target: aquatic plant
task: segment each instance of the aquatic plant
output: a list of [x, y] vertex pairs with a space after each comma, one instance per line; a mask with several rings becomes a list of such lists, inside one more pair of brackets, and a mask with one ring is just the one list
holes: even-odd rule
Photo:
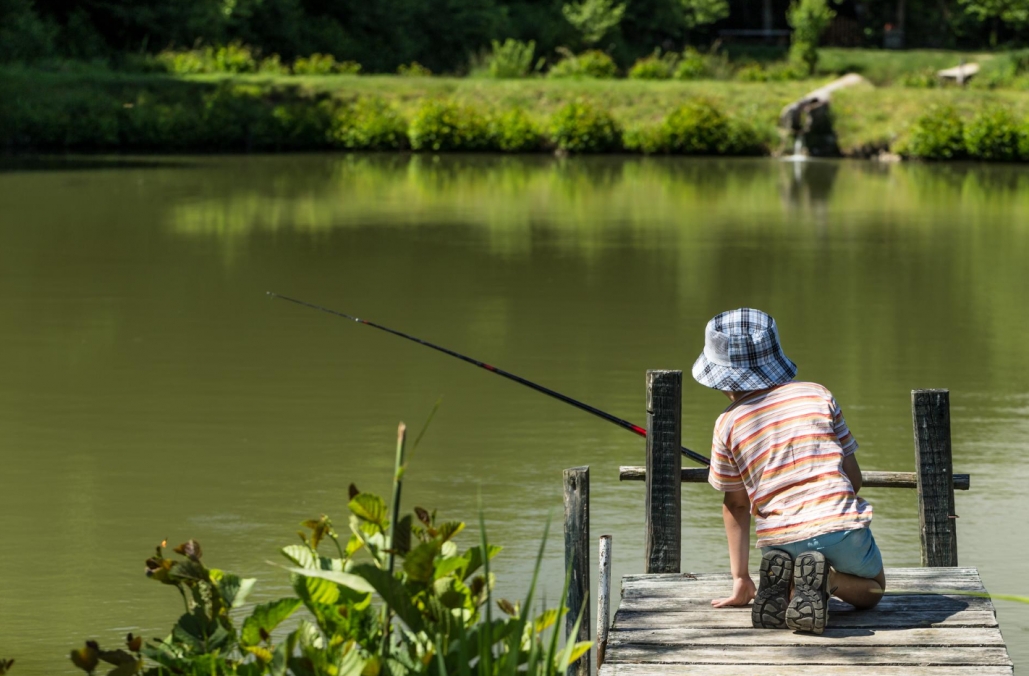
[[906, 138], [898, 144], [897, 151], [904, 156], [935, 160], [959, 158], [965, 156], [964, 123], [953, 107], [936, 107], [915, 120], [910, 129]]
[[[590, 642], [568, 642], [559, 648], [558, 621], [566, 612], [567, 579], [559, 607], [532, 615], [533, 601], [547, 533], [545, 528], [528, 594], [522, 603], [496, 600], [502, 615], [494, 618], [492, 590], [496, 581], [489, 564], [501, 548], [490, 544], [480, 516], [480, 543], [461, 551], [455, 542], [466, 523], [439, 519], [435, 513], [418, 507], [402, 515], [400, 496], [405, 469], [406, 429], [400, 424], [391, 502], [349, 486], [349, 536], [342, 538], [327, 515], [304, 521], [299, 543], [282, 548], [294, 595], [257, 605], [242, 618], [238, 612], [257, 581], [205, 565], [201, 545], [192, 539], [173, 549], [178, 558], [166, 557], [164, 541], [145, 563], [148, 577], [178, 590], [186, 610], [165, 639], [146, 641], [129, 634], [124, 649], [105, 650], [92, 640], [70, 654], [73, 664], [92, 676], [103, 664], [114, 666], [106, 676], [164, 676], [169, 674], [311, 676], [324, 673], [345, 676], [376, 674], [444, 676], [455, 674], [558, 676], [590, 649]], [[302, 606], [308, 613], [289, 632], [281, 628]]]

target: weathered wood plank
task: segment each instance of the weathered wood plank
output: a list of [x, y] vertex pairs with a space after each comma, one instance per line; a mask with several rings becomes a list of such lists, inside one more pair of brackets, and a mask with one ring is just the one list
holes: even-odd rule
[[[567, 596], [567, 603], [569, 611], [566, 615], [566, 627], [565, 636], [570, 639], [581, 612], [581, 621], [574, 639], [578, 641], [589, 641], [591, 632], [590, 610], [587, 601], [590, 590], [590, 553], [591, 543], [589, 529], [589, 466], [583, 466], [564, 470], [564, 515], [565, 565], [571, 576]], [[590, 676], [590, 655], [586, 653], [570, 666], [567, 673], [576, 676]]]
[[958, 562], [954, 490], [952, 479], [953, 470], [951, 440], [949, 398], [949, 390], [914, 390], [911, 395], [914, 432], [916, 469], [919, 477], [918, 492], [922, 565], [931, 567], [956, 566]]
[[[917, 488], [917, 474], [913, 472], [862, 471], [862, 488]], [[708, 468], [683, 467], [681, 471], [681, 483], [706, 483], [708, 479]], [[619, 481], [646, 481], [646, 468], [642, 466], [620, 466], [619, 471]], [[953, 479], [954, 488], [958, 490], [970, 490], [970, 474], [954, 474]]]
[[[978, 569], [974, 567], [937, 567], [931, 568], [923, 567], [885, 568], [886, 575], [890, 578], [905, 578], [934, 579], [947, 576], [961, 576], [978, 579], [979, 575]], [[718, 580], [729, 580], [731, 575], [727, 572], [718, 572], [716, 573], [687, 573], [665, 574], [628, 574], [623, 576], [623, 581], [637, 581], [641, 580], [659, 582]]]
[[[876, 612], [891, 612], [899, 610], [915, 611], [968, 610], [993, 610], [994, 606], [989, 598], [972, 596], [934, 594], [905, 594], [897, 593], [886, 595], [874, 610]], [[711, 597], [704, 596], [697, 598], [647, 597], [624, 598], [621, 602], [618, 609], [628, 612], [684, 612], [691, 611], [695, 608], [705, 608], [710, 606]], [[830, 612], [855, 611], [851, 605], [833, 597], [830, 601]]]
[[609, 633], [610, 613], [609, 601], [610, 597], [612, 536], [608, 535], [602, 535], [599, 541], [599, 571], [597, 629], [596, 657], [598, 671], [604, 662]]
[[647, 428], [646, 448], [645, 547], [645, 572], [650, 573], [674, 573], [681, 571], [681, 482], [676, 479], [681, 469], [681, 393], [682, 371], [648, 370], [646, 376]]
[[[795, 666], [781, 665], [748, 665], [743, 669], [736, 665], [698, 665], [609, 663], [599, 672], [599, 676], [740, 676], [741, 672], [749, 676], [795, 676], [798, 670]], [[1013, 667], [997, 666], [959, 666], [955, 667], [907, 665], [901, 666], [881, 665], [876, 667], [874, 674], [880, 676], [1009, 676], [1013, 675]], [[834, 665], [832, 669], [833, 676], [870, 676], [871, 672], [865, 665]]]
[[826, 641], [825, 645], [783, 646], [678, 646], [635, 644], [624, 644], [608, 653], [607, 662], [645, 662], [657, 664], [722, 664], [745, 665], [759, 664], [829, 665], [887, 665], [950, 666], [978, 665], [1010, 667], [1012, 663], [1004, 647], [988, 647], [907, 646], [873, 647], [845, 645], [834, 645]]
[[[899, 628], [927, 628], [994, 627], [998, 626], [995, 613], [991, 610], [929, 611], [908, 611], [900, 610], [885, 612], [872, 611], [852, 611], [830, 612], [829, 625], [834, 628], [892, 629]], [[717, 609], [712, 608], [687, 612], [634, 612], [619, 610], [616, 614], [612, 630], [668, 628], [672, 627], [737, 629], [751, 626], [750, 607]]]
[[[627, 583], [622, 585], [622, 598], [635, 598], [649, 596], [671, 598], [713, 598], [720, 595], [725, 596], [731, 592], [731, 582], [704, 581], [689, 585], [673, 584]], [[887, 577], [886, 594], [909, 593], [966, 594], [987, 594], [986, 590], [981, 581], [964, 578], [945, 578], [924, 580]]]
[[999, 629], [982, 627], [957, 629], [949, 628], [890, 628], [876, 629], [833, 626], [831, 615], [830, 624], [821, 635], [746, 627], [738, 629], [677, 627], [667, 628], [624, 629], [616, 627], [610, 632], [609, 641], [612, 650], [623, 644], [712, 645], [733, 646], [776, 645], [782, 646], [799, 645], [829, 645], [833, 642], [856, 646], [1004, 646], [1004, 641]]

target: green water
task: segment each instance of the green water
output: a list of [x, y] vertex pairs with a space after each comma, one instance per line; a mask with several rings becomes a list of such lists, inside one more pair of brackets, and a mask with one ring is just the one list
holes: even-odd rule
[[[634, 421], [643, 421], [646, 368], [689, 368], [702, 346], [704, 322], [718, 311], [749, 304], [776, 316], [786, 351], [800, 366], [799, 377], [824, 383], [835, 393], [861, 446], [859, 458], [865, 469], [911, 470], [913, 457], [909, 396], [911, 388], [951, 388], [956, 471], [972, 473], [972, 491], [958, 495], [960, 562], [978, 566], [990, 591], [1026, 595], [1029, 525], [1024, 513], [1029, 425], [1029, 275], [1029, 172], [1015, 167], [927, 166], [708, 160], [315, 156], [40, 162], [0, 171], [0, 655], [17, 659], [15, 674], [72, 674], [67, 651], [88, 636], [112, 644], [128, 631], [162, 636], [181, 612], [177, 594], [144, 578], [143, 561], [158, 541], [198, 538], [211, 565], [259, 577], [258, 602], [286, 590], [285, 574], [271, 565], [302, 519], [327, 513], [343, 520], [346, 485], [386, 492], [397, 421], [418, 427], [440, 395], [443, 406], [409, 470], [404, 500], [474, 522], [481, 501], [492, 540], [507, 546], [497, 563], [502, 596], [522, 594], [546, 515], [560, 516], [561, 469], [591, 465], [593, 535], [614, 534], [615, 575], [642, 571], [643, 485], [617, 482], [618, 465], [643, 463], [643, 440], [538, 394], [408, 342], [264, 297], [268, 289], [318, 302], [407, 331], [484, 359]], [[695, 571], [728, 570], [717, 493], [701, 484], [683, 487], [683, 567]], [[919, 553], [914, 491], [868, 489], [886, 565], [917, 565]], [[727, 402], [686, 377], [683, 404], [683, 442], [706, 452], [714, 419]], [[998, 602], [999, 617], [1016, 664], [1029, 661], [1029, 606]], [[560, 537], [552, 539], [545, 570], [548, 599], [561, 591]]]

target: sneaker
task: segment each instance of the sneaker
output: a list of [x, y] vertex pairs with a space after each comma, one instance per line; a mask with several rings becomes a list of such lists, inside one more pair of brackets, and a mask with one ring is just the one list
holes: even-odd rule
[[789, 602], [790, 583], [793, 577], [794, 563], [788, 552], [780, 550], [772, 550], [763, 555], [760, 568], [759, 587], [752, 608], [752, 623], [755, 628], [778, 629], [786, 628], [786, 613]]
[[794, 593], [787, 609], [785, 619], [787, 627], [793, 630], [822, 634], [826, 626], [828, 617], [829, 581], [829, 565], [822, 553], [815, 551], [808, 551], [799, 555], [794, 562]]

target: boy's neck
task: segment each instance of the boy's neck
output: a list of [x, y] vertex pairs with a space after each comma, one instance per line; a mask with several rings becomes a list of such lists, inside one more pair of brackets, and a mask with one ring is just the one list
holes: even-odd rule
[[731, 391], [722, 391], [730, 401], [734, 403], [745, 397], [749, 396], [757, 392], [764, 392], [773, 388], [766, 388], [762, 390]]

